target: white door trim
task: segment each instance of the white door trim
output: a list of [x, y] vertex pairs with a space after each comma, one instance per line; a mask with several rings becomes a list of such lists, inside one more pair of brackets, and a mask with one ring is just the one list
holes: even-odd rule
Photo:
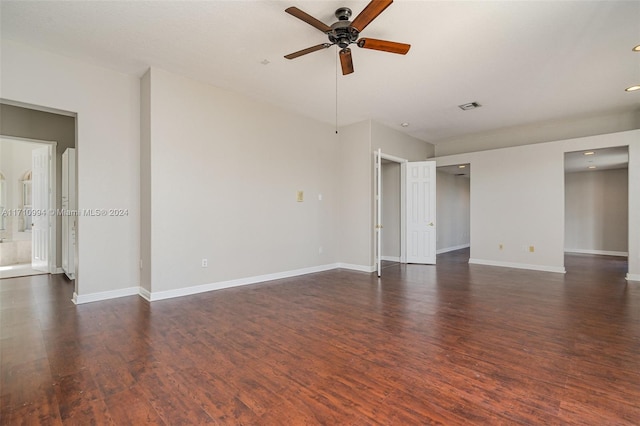
[[[378, 150], [374, 151], [374, 174], [378, 155], [381, 160], [386, 160], [400, 164], [401, 168], [400, 185], [400, 222], [400, 232], [401, 236], [400, 249], [400, 263], [406, 263], [406, 226], [404, 225], [405, 217], [405, 199], [406, 185], [405, 178], [407, 159], [383, 153], [380, 147]], [[375, 198], [377, 194], [377, 182], [374, 175], [374, 212], [375, 218], [374, 223], [374, 227], [379, 224], [382, 225], [379, 220], [378, 207], [381, 209], [381, 202], [379, 207], [376, 199]], [[378, 230], [374, 228], [374, 233], [376, 244], [374, 247], [374, 258], [379, 269], [378, 276], [380, 276], [379, 262], [376, 256], [381, 248], [381, 244], [378, 248]], [[382, 181], [382, 167], [380, 167], [379, 175], [380, 186]]]
[[381, 149], [379, 149], [374, 153], [375, 161], [374, 173], [375, 187], [375, 226], [375, 259], [377, 275], [379, 278], [381, 275], [381, 267], [382, 255], [381, 251], [382, 245], [382, 184]]

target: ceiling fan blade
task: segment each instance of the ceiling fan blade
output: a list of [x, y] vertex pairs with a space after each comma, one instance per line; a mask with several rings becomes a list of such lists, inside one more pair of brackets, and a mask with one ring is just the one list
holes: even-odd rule
[[289, 7], [284, 11], [316, 28], [324, 33], [326, 33], [332, 30], [332, 28], [324, 23], [303, 11], [295, 7]]
[[362, 32], [366, 26], [367, 26], [381, 13], [394, 1], [392, 0], [372, 0], [358, 16], [352, 22], [351, 26], [355, 28], [360, 32]]
[[351, 52], [350, 48], [345, 48], [341, 50], [340, 49], [339, 53], [342, 70], [343, 75], [347, 75], [354, 72], [354, 70]]
[[393, 53], [400, 54], [406, 54], [409, 50], [411, 46], [408, 44], [376, 39], [366, 38], [362, 38], [358, 40], [357, 45], [362, 48], [377, 50]]
[[284, 56], [287, 59], [292, 59], [320, 50], [325, 49], [331, 46], [331, 44], [329, 43], [323, 43], [318, 45], [301, 50]]

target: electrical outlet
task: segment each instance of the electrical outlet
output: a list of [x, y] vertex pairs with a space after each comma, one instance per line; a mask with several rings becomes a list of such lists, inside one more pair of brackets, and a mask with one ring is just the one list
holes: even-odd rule
[[535, 250], [534, 246], [532, 245], [533, 246], [529, 246], [529, 252], [533, 253]]
[[204, 258], [203, 258], [201, 263], [203, 268], [209, 267], [208, 266], [208, 259]]
[[499, 250], [503, 250], [503, 244], [501, 244], [503, 243], [499, 244]]
[[304, 192], [302, 190], [298, 190], [300, 191], [297, 191], [297, 202], [303, 202], [304, 200]]
[[322, 254], [323, 252], [323, 248], [321, 245], [319, 248], [319, 254]]

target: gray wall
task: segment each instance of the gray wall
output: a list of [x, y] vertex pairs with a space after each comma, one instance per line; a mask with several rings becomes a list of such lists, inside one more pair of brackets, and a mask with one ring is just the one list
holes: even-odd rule
[[[153, 67], [142, 83], [141, 203], [141, 219], [150, 223], [150, 227], [141, 226], [141, 234], [151, 241], [140, 244], [143, 258], [142, 279], [146, 297], [154, 299], [184, 294], [186, 287], [205, 286], [209, 289], [229, 285], [237, 285], [238, 280], [278, 273], [322, 268], [337, 263], [338, 257], [337, 232], [339, 205], [338, 190], [339, 186], [338, 139], [332, 127], [263, 103]], [[297, 202], [297, 191], [304, 191], [304, 201]], [[201, 267], [201, 259], [207, 259], [207, 267]], [[365, 150], [364, 160], [370, 159]]]
[[575, 252], [613, 252], [626, 253], [628, 249], [628, 169], [617, 169], [615, 170], [591, 171], [571, 173], [565, 174], [565, 250]]
[[[340, 128], [339, 139], [339, 154], [341, 167], [340, 186], [341, 201], [340, 206], [340, 217], [341, 227], [339, 235], [340, 255], [341, 262], [357, 269], [374, 271], [374, 252], [375, 234], [373, 225], [374, 217], [374, 151], [380, 148], [383, 153], [411, 161], [423, 161], [433, 154], [434, 147], [430, 144], [412, 137], [374, 121], [369, 120]], [[383, 255], [387, 255], [383, 248]]]
[[640, 143], [640, 129], [624, 132], [499, 149], [436, 158], [438, 166], [445, 166], [470, 163], [472, 172], [471, 185], [471, 240], [470, 263], [558, 272], [564, 272], [565, 234], [565, 175], [564, 154], [568, 152], [625, 146], [629, 147], [628, 236], [628, 280], [640, 280]]
[[[62, 205], [61, 201], [62, 161], [62, 154], [69, 147], [75, 148], [76, 134], [76, 128], [75, 117], [61, 115], [4, 104], [0, 104], [0, 134], [9, 136], [57, 142], [56, 161], [56, 208], [60, 209]], [[61, 268], [62, 241], [61, 234], [62, 230], [61, 217], [57, 217], [57, 254], [56, 265]]]

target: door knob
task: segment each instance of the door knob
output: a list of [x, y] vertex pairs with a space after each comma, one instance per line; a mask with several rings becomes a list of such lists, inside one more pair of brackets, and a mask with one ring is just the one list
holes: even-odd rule
[[434, 224], [435, 223], [431, 222], [427, 225], [430, 226], [434, 226]]

